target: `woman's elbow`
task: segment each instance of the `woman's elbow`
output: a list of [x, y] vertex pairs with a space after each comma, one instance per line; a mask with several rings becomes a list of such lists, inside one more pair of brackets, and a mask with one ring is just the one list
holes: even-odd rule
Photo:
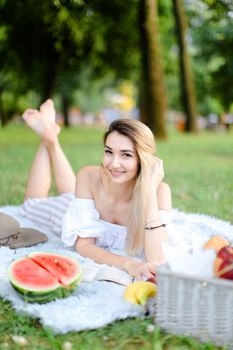
[[91, 242], [88, 240], [80, 238], [79, 237], [76, 241], [75, 248], [76, 246], [76, 250], [81, 256], [88, 257], [88, 252], [91, 245], [93, 245], [93, 242]]
[[85, 250], [86, 243], [81, 241], [82, 240], [77, 239], [76, 244], [75, 243], [76, 250], [79, 254], [83, 256], [83, 254]]

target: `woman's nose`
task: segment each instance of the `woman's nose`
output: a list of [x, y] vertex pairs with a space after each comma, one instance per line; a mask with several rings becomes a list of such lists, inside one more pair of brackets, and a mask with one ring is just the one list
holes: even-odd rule
[[121, 165], [120, 162], [120, 158], [116, 155], [115, 155], [112, 157], [111, 166], [116, 168], [120, 166]]

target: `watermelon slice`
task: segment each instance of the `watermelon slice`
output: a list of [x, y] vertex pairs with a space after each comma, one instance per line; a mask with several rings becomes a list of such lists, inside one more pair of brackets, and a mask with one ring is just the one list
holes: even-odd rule
[[80, 268], [75, 259], [69, 257], [68, 259], [63, 256], [47, 252], [33, 252], [27, 256], [36, 263], [45, 269], [57, 278], [62, 285], [68, 286], [76, 282], [80, 277]]
[[11, 263], [8, 269], [8, 278], [13, 287], [23, 299], [29, 302], [35, 302], [44, 303], [59, 298], [63, 298], [70, 295], [75, 290], [81, 279], [81, 271], [79, 263], [73, 258], [55, 253], [39, 252], [34, 252], [25, 257], [18, 259]]

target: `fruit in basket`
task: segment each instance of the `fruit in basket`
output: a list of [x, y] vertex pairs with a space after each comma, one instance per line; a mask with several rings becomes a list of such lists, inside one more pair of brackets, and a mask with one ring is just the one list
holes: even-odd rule
[[45, 303], [58, 298], [63, 298], [69, 296], [76, 288], [80, 281], [81, 273], [79, 263], [73, 258], [55, 253], [41, 252], [35, 252], [16, 260], [11, 263], [8, 269], [8, 277], [10, 282], [13, 287], [24, 300], [28, 302], [32, 302]]
[[214, 272], [217, 277], [233, 280], [233, 247], [231, 246], [226, 246], [222, 248], [221, 248], [217, 254], [217, 257], [215, 258], [214, 265]]
[[144, 305], [149, 297], [153, 297], [155, 296], [157, 291], [157, 287], [154, 283], [146, 281], [135, 281], [137, 282], [130, 283], [126, 288], [124, 292], [124, 299], [128, 301], [135, 304], [140, 304]]
[[204, 244], [203, 249], [207, 250], [208, 249], [215, 249], [216, 252], [218, 252], [221, 248], [225, 246], [229, 246], [230, 242], [221, 236], [217, 235], [216, 235], [214, 236], [213, 236]]

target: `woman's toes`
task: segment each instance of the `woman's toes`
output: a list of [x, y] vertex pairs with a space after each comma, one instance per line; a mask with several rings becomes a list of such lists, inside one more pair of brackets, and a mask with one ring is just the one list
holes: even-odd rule
[[26, 109], [23, 114], [22, 116], [24, 117], [27, 116], [33, 112], [33, 109]]
[[40, 109], [41, 110], [42, 109], [43, 111], [44, 108], [48, 108], [49, 106], [49, 108], [53, 107], [53, 101], [51, 99], [47, 99], [46, 101], [41, 104]]
[[22, 116], [23, 118], [26, 122], [33, 118], [38, 117], [39, 112], [37, 110], [33, 109], [27, 109], [23, 114]]
[[[23, 118], [26, 124], [33, 130], [43, 139], [47, 140], [48, 141], [52, 141], [56, 140], [57, 136], [60, 132], [60, 128], [56, 123], [52, 121], [45, 115], [40, 111], [33, 109], [27, 109], [23, 114]], [[52, 106], [52, 110], [54, 110], [53, 107], [53, 102], [48, 100], [43, 104], [43, 108], [41, 105], [42, 110], [45, 109], [48, 111], [48, 105]]]
[[51, 122], [55, 122], [56, 112], [55, 114], [54, 104], [52, 100], [51, 99], [47, 99], [40, 107], [40, 112]]
[[22, 116], [27, 125], [32, 129], [38, 134], [41, 136], [43, 135], [44, 130], [46, 126], [46, 123], [45, 123], [41, 114], [38, 110], [28, 109], [23, 114], [23, 116]]

